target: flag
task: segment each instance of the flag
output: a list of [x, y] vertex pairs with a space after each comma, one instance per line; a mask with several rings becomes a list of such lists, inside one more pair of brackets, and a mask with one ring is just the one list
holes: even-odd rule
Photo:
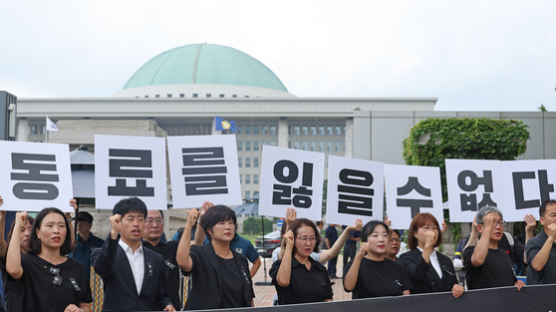
[[57, 125], [52, 121], [51, 121], [49, 117], [47, 115], [46, 120], [46, 130], [49, 131], [57, 131], [59, 130]]
[[236, 122], [234, 121], [229, 121], [220, 117], [216, 116], [215, 117], [215, 130], [218, 131], [230, 131], [231, 133], [235, 133], [236, 131]]

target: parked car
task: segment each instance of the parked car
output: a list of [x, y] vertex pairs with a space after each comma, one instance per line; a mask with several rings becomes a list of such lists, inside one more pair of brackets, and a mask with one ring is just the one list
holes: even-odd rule
[[264, 235], [264, 248], [263, 245], [263, 238], [262, 236], [255, 239], [255, 247], [259, 255], [263, 257], [267, 258], [271, 257], [274, 249], [280, 246], [281, 239], [280, 236], [280, 231], [274, 231]]

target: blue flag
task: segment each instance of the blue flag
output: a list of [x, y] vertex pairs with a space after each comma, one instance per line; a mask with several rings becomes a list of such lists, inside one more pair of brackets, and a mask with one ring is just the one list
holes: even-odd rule
[[227, 131], [233, 133], [237, 132], [236, 126], [236, 122], [234, 121], [229, 121], [223, 118], [216, 116], [215, 117], [215, 130], [218, 131]]

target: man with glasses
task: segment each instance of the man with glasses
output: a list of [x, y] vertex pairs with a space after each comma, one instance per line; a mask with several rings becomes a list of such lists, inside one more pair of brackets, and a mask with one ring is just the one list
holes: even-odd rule
[[150, 249], [161, 255], [164, 260], [164, 273], [166, 284], [167, 293], [171, 300], [173, 305], [177, 310], [181, 310], [181, 303], [179, 291], [180, 287], [180, 275], [176, 260], [176, 256], [178, 241], [173, 241], [165, 242], [161, 240], [164, 232], [164, 216], [162, 210], [148, 210], [147, 216], [145, 220], [143, 232], [143, 247]]
[[495, 207], [491, 206], [485, 206], [479, 210], [476, 216], [477, 230], [480, 236], [476, 246], [469, 246], [464, 249], [463, 254], [463, 260], [466, 271], [466, 277], [468, 289], [475, 289], [508, 286], [516, 286], [520, 291], [524, 284], [522, 281], [516, 279], [513, 269], [512, 261], [505, 252], [498, 248], [498, 244], [504, 234], [504, 223], [501, 211]]

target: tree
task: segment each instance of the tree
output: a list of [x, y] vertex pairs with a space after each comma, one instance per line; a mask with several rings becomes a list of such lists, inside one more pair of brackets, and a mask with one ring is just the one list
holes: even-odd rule
[[[404, 142], [404, 157], [406, 164], [413, 165], [440, 167], [441, 173], [443, 201], [447, 200], [446, 174], [445, 167], [445, 159], [488, 159], [513, 160], [526, 151], [527, 141], [530, 137], [527, 127], [523, 122], [514, 120], [496, 120], [484, 118], [460, 118], [439, 119], [430, 118], [421, 121], [411, 129], [409, 137]], [[452, 236], [456, 241], [459, 237], [459, 225], [453, 228]]]

